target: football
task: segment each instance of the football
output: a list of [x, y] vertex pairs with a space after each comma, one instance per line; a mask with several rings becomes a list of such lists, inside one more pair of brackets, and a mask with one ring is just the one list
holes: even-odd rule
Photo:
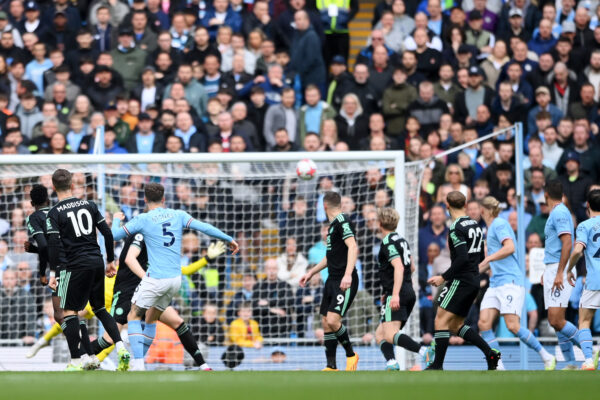
[[296, 172], [299, 178], [305, 180], [309, 180], [313, 178], [316, 174], [317, 169], [316, 165], [312, 160], [308, 159], [303, 159], [298, 162], [296, 168]]

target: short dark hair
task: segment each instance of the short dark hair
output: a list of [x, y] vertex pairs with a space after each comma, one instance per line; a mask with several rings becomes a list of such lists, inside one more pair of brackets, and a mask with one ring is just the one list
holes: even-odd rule
[[341, 205], [341, 197], [339, 193], [333, 191], [330, 191], [326, 192], [323, 199], [324, 203], [327, 203], [329, 206], [334, 207], [340, 207]]
[[48, 190], [43, 185], [39, 184], [34, 184], [30, 192], [31, 202], [33, 206], [40, 206], [46, 204], [48, 201]]
[[466, 197], [459, 191], [453, 191], [449, 193], [448, 192], [447, 199], [448, 205], [452, 208], [457, 210], [462, 209], [465, 207], [466, 201]]
[[557, 179], [553, 179], [546, 183], [545, 188], [546, 189], [544, 189], [547, 194], [549, 198], [559, 201], [562, 200], [563, 192], [563, 187], [561, 182]]
[[69, 190], [71, 187], [72, 179], [72, 175], [68, 170], [64, 169], [57, 169], [52, 176], [52, 182], [55, 189], [57, 191], [63, 192]]
[[253, 306], [251, 301], [244, 301], [240, 303], [238, 307], [238, 312], [242, 309], [247, 308], [252, 310]]
[[152, 203], [158, 203], [162, 201], [164, 197], [164, 186], [158, 183], [149, 183], [144, 186], [144, 194], [147, 202]]
[[596, 189], [594, 189], [588, 193], [588, 198], [587, 198], [590, 209], [595, 212], [600, 212], [600, 190]]

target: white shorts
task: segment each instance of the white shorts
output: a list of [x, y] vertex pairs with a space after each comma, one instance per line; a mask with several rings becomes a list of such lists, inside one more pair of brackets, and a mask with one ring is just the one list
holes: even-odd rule
[[172, 278], [158, 279], [145, 276], [137, 287], [132, 299], [132, 303], [143, 309], [148, 309], [153, 307], [159, 310], [164, 311], [170, 304], [173, 298], [179, 291], [181, 284], [181, 276]]
[[573, 287], [568, 283], [565, 269], [564, 273], [563, 290], [553, 289], [552, 288], [558, 269], [558, 263], [554, 263], [552, 264], [547, 264], [543, 274], [543, 281], [545, 310], [551, 307], [558, 308], [567, 308]]
[[590, 290], [584, 289], [581, 298], [579, 307], [585, 309], [600, 309], [600, 290]]
[[525, 288], [515, 284], [506, 284], [498, 287], [491, 287], [487, 289], [481, 303], [480, 309], [494, 309], [499, 310], [500, 314], [513, 314], [521, 316], [525, 299]]

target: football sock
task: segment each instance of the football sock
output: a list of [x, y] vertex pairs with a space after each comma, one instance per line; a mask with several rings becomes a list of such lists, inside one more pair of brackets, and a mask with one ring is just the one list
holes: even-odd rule
[[393, 345], [388, 342], [384, 340], [383, 340], [379, 343], [381, 351], [386, 361], [390, 361], [395, 359], [394, 349]]
[[494, 333], [493, 330], [487, 330], [485, 331], [481, 331], [480, 333], [481, 337], [485, 340], [490, 347], [495, 349], [500, 350], [499, 342], [498, 342], [497, 338]]
[[188, 325], [184, 321], [176, 330], [176, 331], [181, 342], [186, 351], [193, 357], [195, 361], [198, 366], [202, 366], [205, 362], [202, 354], [198, 347], [197, 343], [191, 332]]
[[569, 340], [574, 344], [575, 344], [579, 345], [578, 338], [578, 334], [577, 336], [578, 331], [575, 325], [568, 321], [566, 321], [566, 323], [562, 330], [560, 332]]
[[51, 342], [49, 341], [63, 332], [63, 330], [60, 324], [56, 323], [44, 334], [43, 338], [44, 338], [46, 342]]
[[337, 338], [337, 339], [344, 348], [346, 352], [346, 357], [352, 357], [355, 355], [346, 327], [342, 324], [340, 328], [337, 332], [334, 333]]
[[419, 353], [421, 346], [411, 338], [408, 336], [400, 332], [397, 332], [394, 337], [394, 344], [398, 346], [402, 347], [410, 351], [417, 353]]
[[325, 350], [327, 362], [327, 368], [337, 369], [336, 358], [336, 353], [338, 342], [337, 338], [333, 332], [328, 332], [324, 334], [324, 340]]
[[517, 333], [517, 335], [521, 341], [534, 350], [539, 353], [541, 352], [542, 346], [541, 344], [533, 334], [532, 332], [525, 328], [521, 327]]
[[65, 317], [62, 325], [62, 329], [66, 337], [72, 361], [74, 360], [78, 360], [80, 356], [79, 346], [81, 338], [80, 335], [79, 320], [77, 315], [70, 315]]
[[104, 349], [97, 354], [97, 357], [101, 362], [105, 360], [108, 355], [114, 350], [115, 346], [113, 345], [111, 345], [111, 346], [105, 349]]
[[108, 313], [104, 307], [103, 307], [98, 310], [94, 310], [95, 315], [99, 319], [107, 333], [111, 339], [115, 344], [121, 341], [120, 333], [116, 322], [112, 316]]
[[99, 338], [91, 342], [92, 349], [93, 353], [97, 355], [105, 349], [106, 349], [112, 346], [113, 344], [109, 342], [102, 336], [99, 337]]
[[593, 341], [591, 331], [590, 329], [580, 329], [578, 335], [578, 341], [580, 344], [583, 353], [586, 359], [591, 359], [593, 356]]
[[143, 330], [143, 353], [144, 357], [145, 357], [156, 335], [156, 323], [146, 323]]
[[438, 369], [443, 368], [443, 365], [447, 349], [449, 344], [450, 332], [447, 330], [437, 330], [434, 332], [435, 348], [435, 355], [433, 363], [430, 366]]
[[458, 332], [459, 336], [468, 341], [476, 346], [487, 356], [491, 353], [491, 349], [487, 342], [468, 325], [463, 325]]
[[141, 324], [140, 320], [132, 320], [128, 322], [128, 332], [129, 340], [133, 355], [134, 359], [143, 359], [144, 357], [143, 336]]
[[559, 346], [566, 362], [571, 363], [575, 361], [575, 357], [573, 347], [573, 343], [565, 335], [560, 332], [562, 331], [555, 331], [558, 339]]
[[87, 328], [87, 324], [85, 320], [80, 320], [79, 323], [80, 332], [81, 336], [81, 346], [80, 351], [81, 355], [85, 354], [89, 355], [93, 355], [92, 349]]

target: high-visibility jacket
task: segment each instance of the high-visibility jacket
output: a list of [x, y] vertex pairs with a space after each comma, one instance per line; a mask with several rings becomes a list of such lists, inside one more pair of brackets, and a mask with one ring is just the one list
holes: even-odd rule
[[348, 33], [348, 25], [350, 21], [350, 15], [351, 11], [350, 6], [350, 0], [317, 0], [316, 4], [321, 16], [321, 20], [323, 24], [323, 28], [326, 34], [335, 33]]

